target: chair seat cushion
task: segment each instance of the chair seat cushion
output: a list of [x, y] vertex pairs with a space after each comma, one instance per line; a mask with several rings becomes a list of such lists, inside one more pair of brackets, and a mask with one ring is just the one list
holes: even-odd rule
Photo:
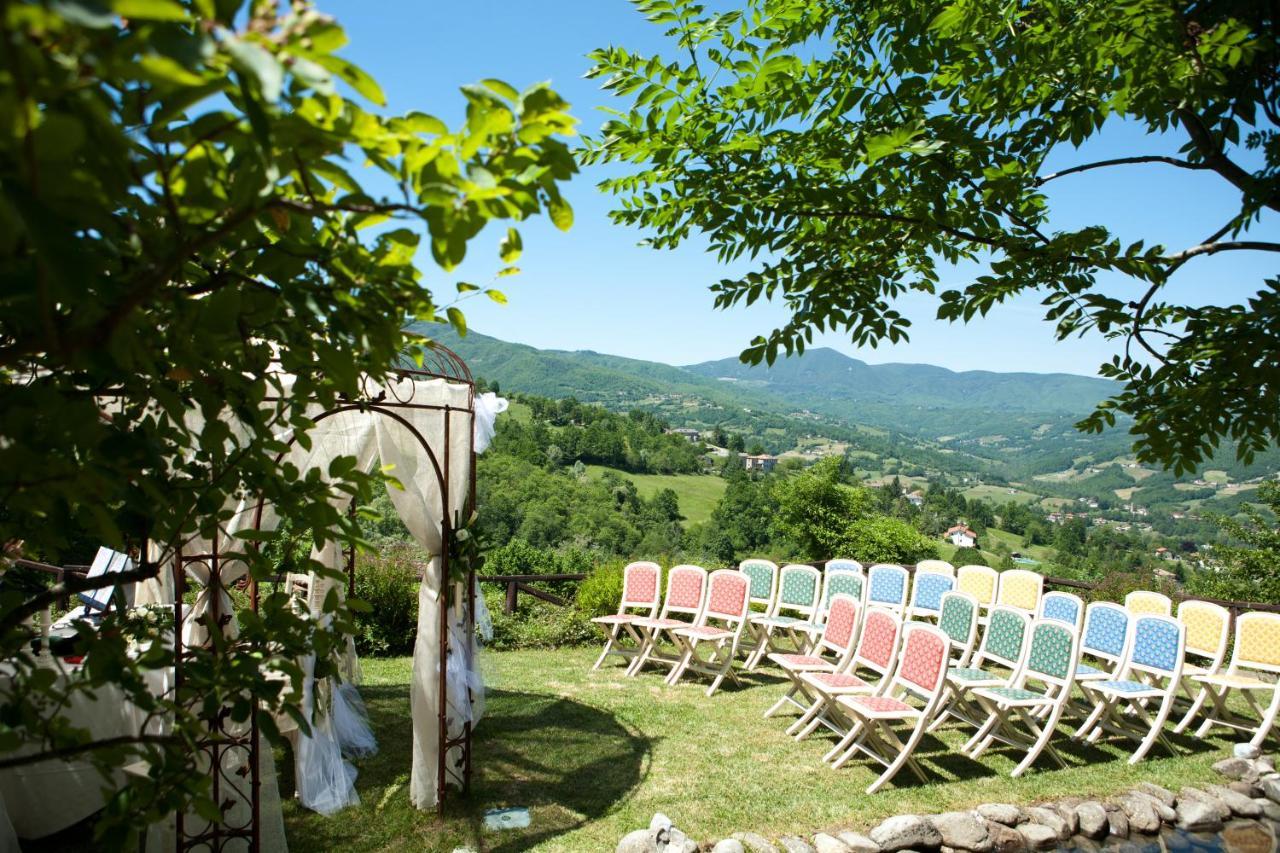
[[629, 624], [635, 622], [641, 618], [634, 614], [611, 614], [605, 616], [595, 617], [590, 620], [594, 623], [603, 624]]
[[1048, 697], [1043, 693], [1022, 688], [1000, 687], [993, 687], [976, 691], [980, 694], [996, 700], [1004, 704], [1040, 704], [1048, 701]]
[[803, 680], [818, 687], [827, 693], [850, 692], [866, 690], [870, 688], [869, 684], [857, 676], [845, 673], [825, 672], [809, 672], [802, 676]]
[[920, 711], [908, 704], [898, 699], [880, 696], [857, 696], [840, 696], [837, 701], [843, 705], [865, 716], [880, 718], [895, 718], [921, 715]]
[[1273, 682], [1268, 682], [1254, 677], [1243, 675], [1222, 673], [1222, 674], [1194, 676], [1194, 680], [1212, 685], [1240, 689], [1275, 689], [1277, 685]]
[[728, 638], [733, 636], [733, 632], [717, 627], [704, 625], [677, 629], [673, 633], [682, 636], [691, 637], [699, 639], [715, 639]]
[[634, 624], [644, 627], [661, 629], [664, 628], [678, 628], [683, 626], [688, 627], [690, 622], [675, 619], [665, 618], [640, 618], [634, 620]]
[[788, 628], [807, 621], [802, 618], [776, 615], [774, 616], [766, 616], [750, 617], [750, 621], [754, 624], [767, 627], [775, 627]]
[[1207, 674], [1211, 671], [1207, 667], [1187, 662], [1184, 662], [1182, 673], [1184, 677], [1188, 677]]
[[1077, 681], [1086, 680], [1105, 679], [1110, 677], [1111, 673], [1097, 668], [1085, 663], [1078, 663], [1075, 678]]
[[818, 656], [799, 654], [781, 654], [776, 653], [768, 655], [769, 660], [786, 669], [797, 670], [831, 669], [834, 665], [831, 661]]
[[952, 678], [965, 683], [980, 682], [987, 682], [998, 683], [1004, 680], [992, 673], [979, 668], [965, 667], [951, 667], [947, 673], [947, 677]]
[[1132, 696], [1163, 696], [1163, 691], [1154, 688], [1147, 684], [1131, 680], [1106, 680], [1090, 683], [1089, 688], [1105, 693]]

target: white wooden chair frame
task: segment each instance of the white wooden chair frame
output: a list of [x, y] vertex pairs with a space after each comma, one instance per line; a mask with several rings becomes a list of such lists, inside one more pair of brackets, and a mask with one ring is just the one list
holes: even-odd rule
[[[1243, 634], [1256, 624], [1261, 628], [1269, 625], [1268, 634], [1280, 637], [1280, 613], [1249, 612], [1239, 615], [1236, 620], [1235, 643], [1231, 661], [1226, 672], [1194, 676], [1193, 680], [1203, 685], [1213, 706], [1197, 731], [1197, 737], [1204, 737], [1215, 725], [1252, 733], [1249, 743], [1256, 747], [1261, 747], [1276, 720], [1280, 707], [1280, 663], [1245, 656]], [[1259, 722], [1254, 722], [1240, 717], [1227, 709], [1226, 698], [1232, 690], [1239, 690], [1255, 713], [1259, 714]], [[1265, 709], [1253, 698], [1253, 693], [1270, 691], [1271, 697]], [[1270, 674], [1274, 680], [1269, 681], [1247, 673]], [[1261, 641], [1269, 647], [1273, 647], [1274, 637]]]
[[[973, 696], [989, 716], [988, 720], [960, 749], [974, 761], [995, 741], [1027, 749], [1027, 753], [1010, 774], [1014, 777], [1021, 776], [1042, 753], [1047, 753], [1060, 768], [1068, 767], [1050, 743], [1070, 695], [1079, 654], [1079, 635], [1062, 622], [1037, 620], [1032, 625], [1031, 636], [1027, 642], [1029, 648], [1022, 665], [1007, 687], [977, 688], [972, 691]], [[1061, 676], [1032, 669], [1036, 639], [1043, 632], [1058, 632], [1070, 639], [1066, 672]], [[996, 692], [1004, 690], [1027, 691], [1035, 696], [1012, 697]], [[1029, 681], [1040, 682], [1045, 688], [1044, 692], [1030, 691], [1026, 686]], [[1018, 716], [1024, 731], [1013, 724], [1012, 715]]]
[[[1209, 696], [1206, 687], [1195, 682], [1194, 677], [1200, 675], [1212, 675], [1220, 673], [1226, 662], [1226, 653], [1229, 645], [1231, 622], [1230, 611], [1220, 605], [1198, 600], [1185, 600], [1178, 605], [1177, 620], [1187, 626], [1185, 653], [1187, 658], [1194, 656], [1206, 660], [1206, 664], [1199, 664], [1186, 660], [1183, 667], [1181, 686], [1190, 699], [1190, 704], [1180, 721], [1173, 728], [1174, 733], [1183, 733], [1200, 712]], [[1198, 610], [1208, 612], [1221, 626], [1216, 644], [1198, 646], [1188, 621], [1188, 614]]]
[[[1092, 602], [1086, 607], [1084, 623], [1081, 628], [1081, 638], [1080, 653], [1082, 659], [1086, 654], [1100, 662], [1104, 662], [1110, 665], [1110, 670], [1105, 670], [1082, 662], [1077, 668], [1075, 679], [1078, 683], [1094, 680], [1114, 679], [1128, 656], [1132, 635], [1133, 616], [1126, 608], [1111, 602]], [[1095, 611], [1110, 610], [1125, 619], [1124, 639], [1118, 654], [1097, 646], [1089, 646], [1091, 620]]]
[[[1086, 605], [1080, 597], [1074, 594], [1055, 590], [1051, 590], [1041, 595], [1040, 608], [1034, 618], [1047, 619], [1061, 622], [1070, 626], [1078, 633], [1082, 631], [1086, 612]], [[1065, 601], [1075, 609], [1076, 617], [1073, 621], [1065, 621], [1059, 614], [1052, 612], [1054, 603], [1058, 601]]]
[[[707, 571], [703, 567], [687, 564], [674, 566], [668, 573], [666, 593], [660, 613], [655, 619], [640, 618], [633, 621], [642, 638], [641, 651], [634, 659], [626, 674], [635, 677], [649, 661], [674, 665], [678, 660], [678, 656], [662, 654], [658, 647], [664, 635], [671, 630], [697, 623], [707, 599]], [[697, 605], [692, 607], [672, 603], [672, 590], [677, 578], [690, 573], [699, 574], [701, 587]], [[688, 620], [673, 619], [673, 614], [689, 614], [692, 618]]]
[[[908, 623], [904, 629], [904, 637], [897, 667], [887, 689], [875, 697], [839, 696], [836, 703], [855, 721], [837, 746], [838, 751], [831, 761], [832, 768], [836, 770], [856, 754], [864, 754], [884, 767], [883, 773], [866, 788], [866, 794], [874, 794], [892, 779], [905, 765], [924, 783], [931, 781], [913, 757], [914, 752], [939, 710], [945, 690], [949, 640], [939, 628], [921, 623]], [[941, 650], [935, 667], [930, 670], [932, 687], [907, 679], [902, 672], [911, 663], [914, 644], [919, 642], [937, 643]], [[914, 721], [905, 740], [900, 739], [891, 723]], [[867, 705], [877, 699], [898, 700], [904, 706], [882, 709]], [[916, 698], [922, 703], [920, 707], [905, 705], [907, 698]]]
[[[762, 715], [765, 719], [771, 717], [789, 703], [804, 711], [812, 705], [814, 697], [800, 676], [805, 673], [828, 672], [832, 673], [841, 671], [847, 666], [854, 654], [860, 616], [862, 609], [856, 599], [849, 595], [837, 594], [831, 608], [849, 609], [848, 635], [842, 639], [832, 635], [833, 623], [828, 619], [812, 654], [770, 653], [769, 661], [781, 668], [791, 681], [790, 689]], [[794, 697], [802, 695], [808, 701], [802, 702]], [[834, 628], [841, 629], [845, 626], [837, 621]]]
[[[1185, 626], [1168, 616], [1145, 614], [1131, 619], [1130, 632], [1134, 635], [1128, 642], [1128, 657], [1114, 680], [1088, 681], [1079, 685], [1095, 708], [1072, 738], [1097, 743], [1104, 731], [1138, 740], [1139, 744], [1129, 759], [1128, 764], [1135, 764], [1144, 757], [1158, 739], [1175, 757], [1178, 752], [1164, 734], [1164, 726], [1172, 710], [1182, 676], [1185, 644]], [[1163, 626], [1166, 631], [1172, 630], [1176, 636], [1172, 670], [1136, 659], [1143, 654], [1141, 633], [1155, 625]], [[1153, 717], [1148, 707], [1155, 699], [1160, 701]]]
[[[712, 676], [712, 681], [706, 692], [707, 697], [712, 696], [727, 675], [737, 681], [732, 667], [747, 620], [750, 604], [750, 578], [743, 572], [731, 569], [722, 569], [711, 573], [703, 609], [695, 626], [673, 629], [670, 633], [682, 650], [680, 661], [673, 667], [666, 680], [667, 684], [674, 686], [687, 671]], [[738, 582], [743, 585], [740, 608], [730, 611], [713, 609], [717, 585]], [[710, 657], [704, 658], [699, 652], [699, 648], [711, 648]], [[727, 626], [718, 630], [709, 623], [714, 620]]]
[[[903, 624], [898, 614], [885, 608], [863, 607], [860, 621], [861, 625], [856, 651], [843, 669], [833, 673], [800, 673], [800, 679], [805, 686], [805, 693], [813, 698], [810, 706], [785, 732], [798, 740], [802, 740], [822, 725], [840, 736], [844, 735], [850, 724], [836, 706], [835, 699], [841, 695], [864, 694], [875, 695], [888, 687], [903, 635]], [[867, 629], [873, 619], [882, 621], [893, 630], [883, 662], [871, 658], [866, 647], [870, 634]], [[869, 682], [858, 675], [858, 671], [870, 671], [879, 676], [875, 682]]]
[[[744, 669], [752, 672], [764, 657], [772, 652], [785, 653], [802, 653], [810, 643], [808, 635], [800, 628], [815, 620], [821, 603], [822, 585], [821, 572], [813, 566], [805, 564], [788, 564], [780, 569], [773, 610], [766, 614], [748, 614], [748, 630], [755, 635], [756, 648], [747, 658]], [[787, 594], [788, 580], [794, 577], [805, 577], [813, 590], [807, 601], [788, 601]], [[784, 646], [779, 642], [784, 635], [789, 645]], [[784, 615], [784, 610], [798, 615], [790, 616]]]
[[[879, 563], [871, 566], [867, 571], [865, 601], [867, 607], [879, 607], [893, 611], [901, 616], [906, 613], [910, 586], [910, 577], [906, 569], [899, 565]], [[901, 595], [899, 599], [881, 599], [876, 597], [876, 580], [885, 575], [898, 577], [900, 581]]]
[[[930, 730], [936, 730], [951, 716], [977, 729], [987, 721], [988, 717], [980, 714], [966, 695], [970, 689], [1007, 686], [1023, 664], [1029, 650], [1032, 618], [1020, 609], [1000, 606], [991, 611], [988, 630], [984, 633], [982, 644], [968, 666], [952, 666], [946, 675], [948, 694]], [[989, 646], [992, 635], [991, 624], [998, 620], [1016, 620], [1020, 626], [1021, 636], [1016, 657], [1009, 657], [992, 650]], [[986, 669], [985, 665], [996, 665], [1007, 670], [1006, 674], [997, 674]]]
[[[644, 638], [632, 623], [638, 618], [656, 618], [660, 605], [661, 581], [661, 568], [656, 562], [636, 561], [624, 567], [623, 592], [617, 613], [611, 616], [595, 617], [590, 621], [600, 625], [606, 632], [606, 640], [603, 650], [591, 669], [598, 670], [609, 655], [617, 655], [631, 661], [643, 650]], [[633, 596], [635, 591], [633, 584], [640, 572], [652, 572], [654, 595], [648, 600]], [[634, 614], [632, 610], [647, 610], [647, 613]], [[630, 646], [623, 642], [627, 639], [631, 640]]]
[[[780, 570], [776, 563], [762, 558], [753, 558], [739, 562], [738, 568], [746, 574], [752, 582], [750, 604], [761, 606], [761, 611], [749, 610], [748, 624], [738, 649], [747, 656], [748, 661], [759, 652], [763, 654], [760, 635], [751, 627], [750, 616], [765, 616], [773, 614], [776, 608], [780, 590]], [[756, 570], [757, 566], [769, 572], [769, 586], [767, 595], [757, 595], [758, 580]]]

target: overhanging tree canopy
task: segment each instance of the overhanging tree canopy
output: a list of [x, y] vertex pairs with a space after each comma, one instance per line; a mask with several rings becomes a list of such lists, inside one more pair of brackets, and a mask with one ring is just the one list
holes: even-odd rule
[[[966, 286], [942, 292], [939, 318], [967, 321], [1020, 293], [1039, 292], [1059, 339], [1093, 330], [1122, 343], [1122, 351], [1099, 371], [1125, 384], [1079, 426], [1094, 431], [1131, 414], [1138, 456], [1183, 471], [1196, 467], [1226, 437], [1244, 460], [1280, 438], [1280, 279], [1267, 279], [1247, 305], [1213, 305], [1213, 293], [1183, 305], [1165, 295], [1178, 270], [1220, 252], [1280, 252], [1280, 243], [1248, 232], [1280, 209], [1280, 51], [1274, 7], [1264, 3], [1058, 0], [1031, 3], [961, 0], [945, 5], [857, 0], [748, 0], [740, 10], [713, 14], [692, 0], [632, 0], [675, 44], [670, 58], [641, 56], [621, 46], [595, 51], [590, 74], [632, 103], [588, 143], [587, 161], [632, 163], [633, 172], [602, 183], [622, 200], [613, 220], [651, 230], [653, 247], [671, 248], [700, 231], [724, 261], [766, 255], [752, 272], [713, 285], [718, 308], [778, 298], [792, 311], [788, 323], [752, 341], [741, 357], [752, 364], [803, 350], [815, 331], [844, 330], [858, 345], [906, 339], [909, 322], [894, 306], [909, 291], [936, 292], [940, 267], [969, 261], [986, 267]], [[1190, 247], [1122, 243], [1105, 225], [1054, 231], [1045, 186], [1080, 172], [1115, 168], [1166, 169], [1170, 182], [1192, 171], [1216, 176], [1239, 192], [1239, 209]], [[1112, 119], [1128, 119], [1185, 141], [1177, 157], [1145, 153], [1048, 172], [1042, 166], [1053, 152], [1095, 136]], [[1126, 276], [1132, 288], [1118, 296], [1100, 286], [1102, 274]]]

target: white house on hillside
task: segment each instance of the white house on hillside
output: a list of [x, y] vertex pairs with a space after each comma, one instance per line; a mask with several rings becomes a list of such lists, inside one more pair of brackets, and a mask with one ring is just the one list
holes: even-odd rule
[[962, 525], [956, 525], [947, 530], [944, 536], [949, 539], [954, 546], [965, 548], [973, 548], [977, 546], [977, 533], [966, 526]]
[[768, 473], [772, 471], [776, 465], [777, 461], [777, 457], [769, 454], [760, 454], [758, 455], [744, 455], [742, 458], [745, 469], [749, 471], [759, 471], [764, 473]]

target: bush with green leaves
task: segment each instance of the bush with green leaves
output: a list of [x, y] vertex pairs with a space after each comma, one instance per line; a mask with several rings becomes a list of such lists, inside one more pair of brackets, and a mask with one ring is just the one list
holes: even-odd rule
[[545, 649], [579, 645], [597, 642], [601, 636], [598, 628], [590, 622], [590, 616], [572, 605], [563, 607], [522, 595], [517, 611], [513, 614], [505, 614], [502, 609], [503, 597], [495, 591], [486, 591], [486, 598], [493, 624], [493, 638], [486, 645], [496, 651], [518, 649]]
[[376, 656], [408, 655], [412, 653], [416, 636], [420, 568], [427, 564], [426, 555], [415, 545], [401, 543], [381, 550], [375, 554], [360, 554], [357, 561], [355, 587], [355, 596], [369, 605], [369, 611], [357, 613], [355, 641], [358, 653]]

